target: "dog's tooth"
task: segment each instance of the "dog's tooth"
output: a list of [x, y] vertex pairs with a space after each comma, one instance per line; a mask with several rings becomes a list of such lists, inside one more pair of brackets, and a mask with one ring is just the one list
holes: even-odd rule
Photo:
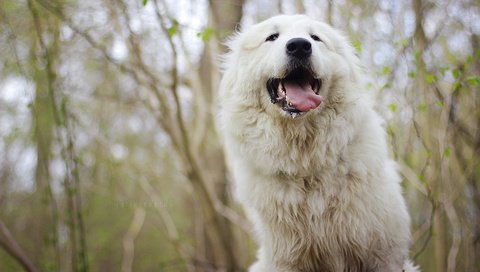
[[288, 106], [293, 106], [293, 105], [289, 98], [287, 97], [289, 96], [285, 96]]

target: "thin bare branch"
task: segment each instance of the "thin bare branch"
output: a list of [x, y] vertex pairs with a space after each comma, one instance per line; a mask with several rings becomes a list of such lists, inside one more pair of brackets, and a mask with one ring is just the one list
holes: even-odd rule
[[143, 177], [138, 179], [140, 185], [144, 191], [146, 193], [153, 203], [156, 203], [155, 208], [162, 221], [165, 226], [167, 236], [176, 250], [180, 255], [186, 262], [188, 260], [192, 250], [182, 243], [179, 238], [179, 233], [171, 216], [167, 209], [159, 195], [151, 184]]
[[447, 272], [453, 272], [457, 271], [456, 260], [459, 250], [461, 242], [461, 228], [458, 216], [456, 211], [454, 207], [451, 203], [445, 203], [445, 210], [448, 218], [451, 224], [453, 232], [452, 243], [449, 252], [447, 262]]
[[38, 272], [40, 271], [33, 263], [22, 248], [20, 246], [9, 230], [4, 223], [0, 220], [0, 246], [23, 267], [26, 271], [31, 272]]
[[132, 270], [134, 258], [134, 242], [140, 231], [144, 223], [146, 215], [146, 212], [144, 208], [136, 207], [133, 218], [129, 228], [123, 239], [123, 246], [124, 250], [123, 259], [121, 267], [121, 272], [131, 272]]
[[423, 253], [427, 246], [433, 236], [433, 229], [434, 227], [433, 222], [437, 208], [437, 204], [430, 194], [429, 195], [429, 199], [432, 207], [431, 208], [431, 213], [429, 218], [428, 225], [429, 225], [427, 238], [424, 241], [424, 242], [418, 251], [414, 254], [412, 259], [415, 260]]

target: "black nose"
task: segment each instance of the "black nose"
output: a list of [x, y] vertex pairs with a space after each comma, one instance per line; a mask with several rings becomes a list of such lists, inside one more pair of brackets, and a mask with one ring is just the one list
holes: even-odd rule
[[311, 44], [307, 39], [301, 38], [293, 38], [288, 41], [286, 45], [286, 51], [288, 55], [293, 56], [300, 59], [309, 58], [312, 53], [312, 49]]

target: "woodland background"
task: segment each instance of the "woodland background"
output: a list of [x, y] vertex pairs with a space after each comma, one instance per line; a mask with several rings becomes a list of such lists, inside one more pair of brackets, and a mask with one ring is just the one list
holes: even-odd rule
[[230, 271], [244, 271], [254, 259], [255, 248], [249, 224], [231, 196], [230, 179], [214, 123], [216, 89], [219, 81], [218, 56], [227, 50], [221, 42], [234, 31], [279, 13], [306, 13], [346, 32], [371, 76], [366, 87], [377, 96], [379, 110], [385, 117], [392, 154], [399, 163], [405, 194], [412, 217], [413, 245], [410, 256], [426, 271], [480, 271], [480, 2], [476, 0], [348, 1], [280, 0], [274, 1], [230, 0], [1, 0], [0, 5], [0, 271]]

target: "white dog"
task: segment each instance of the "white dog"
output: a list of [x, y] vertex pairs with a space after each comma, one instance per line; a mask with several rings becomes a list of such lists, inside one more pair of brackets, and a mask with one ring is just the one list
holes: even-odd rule
[[410, 240], [409, 219], [394, 163], [389, 157], [382, 121], [362, 89], [364, 87], [354, 51], [344, 36], [329, 26], [303, 15], [280, 15], [264, 21], [237, 35], [229, 42], [230, 52], [226, 57], [224, 74], [220, 88], [219, 100], [221, 107], [219, 120], [230, 168], [234, 175], [236, 196], [243, 205], [255, 228], [259, 244], [258, 261], [251, 267], [250, 271], [417, 271], [407, 258]]

